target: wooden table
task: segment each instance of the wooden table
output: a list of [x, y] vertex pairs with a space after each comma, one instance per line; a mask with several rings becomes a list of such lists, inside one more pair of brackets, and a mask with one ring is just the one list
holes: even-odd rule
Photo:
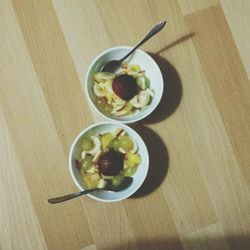
[[[0, 82], [1, 86], [0, 103], [0, 176], [0, 249], [54, 249], [144, 249], [250, 249], [250, 55], [250, 34], [249, 30], [250, 0], [159, 0], [155, 1], [137, 0], [102, 0], [98, 1], [86, 0], [0, 0]], [[106, 204], [84, 197], [56, 205], [48, 205], [47, 198], [78, 190], [69, 175], [67, 155], [73, 138], [83, 129], [100, 119], [89, 107], [84, 94], [84, 79], [87, 68], [94, 57], [107, 48], [118, 45], [134, 45], [157, 21], [167, 19], [168, 23], [165, 29], [143, 46], [144, 50], [151, 53], [160, 66], [164, 76], [165, 90], [161, 104], [153, 115], [135, 126], [148, 145], [151, 159], [149, 175], [139, 194], [122, 202]]]

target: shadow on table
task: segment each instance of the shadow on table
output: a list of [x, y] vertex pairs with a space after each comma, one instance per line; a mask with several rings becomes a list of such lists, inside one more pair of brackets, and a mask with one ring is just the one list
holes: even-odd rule
[[130, 197], [133, 198], [137, 198], [145, 196], [157, 189], [163, 181], [167, 174], [168, 167], [169, 163], [169, 159], [167, 149], [163, 141], [160, 136], [151, 129], [147, 127], [140, 124], [131, 125], [143, 139], [147, 147], [149, 154], [149, 169], [148, 174], [143, 184], [135, 194]]
[[158, 106], [153, 113], [142, 121], [143, 123], [150, 124], [159, 122], [166, 119], [167, 118], [176, 110], [180, 103], [182, 96], [182, 87], [180, 78], [174, 66], [164, 58], [156, 54], [150, 53], [149, 53], [154, 60], [155, 60], [159, 67], [162, 73], [164, 84], [164, 89], [163, 93], [162, 98]]
[[[156, 123], [166, 119], [168, 117], [176, 110], [179, 105], [181, 101], [182, 95], [182, 87], [181, 80], [177, 71], [173, 65], [164, 58], [159, 55], [161, 53], [193, 37], [195, 33], [190, 33], [178, 39], [155, 53], [149, 53], [158, 65], [162, 73], [164, 84], [164, 89], [162, 99], [155, 111], [148, 117], [143, 120], [142, 123], [149, 124]], [[154, 191], [160, 186], [167, 174], [168, 169], [169, 165], [169, 158], [168, 154], [167, 149], [163, 141], [159, 135], [149, 128], [138, 123], [132, 126], [142, 137], [144, 140], [148, 149], [150, 158], [149, 171], [145, 181], [141, 187], [131, 198], [135, 198], [142, 197]]]
[[134, 249], [151, 250], [168, 250], [199, 249], [203, 249], [212, 250], [216, 249], [225, 250], [231, 249], [248, 250], [250, 249], [250, 235], [241, 235], [237, 236], [226, 236], [226, 238], [215, 237], [211, 237], [207, 238], [205, 236], [201, 237], [191, 238], [187, 238], [182, 241], [184, 243], [182, 244], [179, 239], [175, 238], [169, 239], [140, 239], [135, 242], [126, 243], [122, 243], [118, 246], [115, 246], [107, 248], [103, 248], [103, 250], [109, 249], [110, 250]]
[[162, 48], [154, 53], [155, 54], [159, 54], [166, 51], [167, 50], [175, 46], [176, 46], [181, 43], [187, 40], [192, 38], [195, 34], [193, 31], [192, 33], [188, 34], [185, 35], [179, 38], [173, 42], [169, 44], [163, 48]]

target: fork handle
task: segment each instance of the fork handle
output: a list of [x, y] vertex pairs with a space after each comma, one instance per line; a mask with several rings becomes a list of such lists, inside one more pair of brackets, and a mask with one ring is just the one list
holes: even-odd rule
[[135, 47], [126, 55], [121, 59], [120, 58], [121, 63], [123, 61], [129, 56], [139, 47], [152, 37], [157, 34], [160, 30], [162, 30], [165, 25], [166, 25], [166, 21], [162, 21], [158, 23], [148, 32], [148, 33], [141, 41], [140, 40], [136, 46], [135, 44]]

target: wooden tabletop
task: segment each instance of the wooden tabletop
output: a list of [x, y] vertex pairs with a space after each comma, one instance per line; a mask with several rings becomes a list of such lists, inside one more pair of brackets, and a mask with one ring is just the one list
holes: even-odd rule
[[[250, 0], [244, 0], [150, 0], [101, 0], [97, 1], [87, 0], [0, 0], [0, 7], [0, 165], [0, 249], [23, 249], [27, 250], [48, 249], [79, 249], [83, 250], [106, 249], [250, 249], [250, 55]], [[156, 22], [166, 19], [168, 24], [160, 33], [141, 48], [150, 53], [160, 66], [164, 77], [165, 89], [162, 101], [154, 114], [145, 120], [133, 126], [145, 139], [150, 155], [150, 172], [144, 184], [136, 196], [117, 203], [104, 203], [93, 200], [86, 196], [57, 205], [48, 205], [47, 198], [78, 191], [69, 174], [67, 157], [73, 138], [83, 129], [101, 119], [89, 108], [84, 91], [84, 78], [88, 67], [93, 58], [106, 49], [119, 45], [134, 45]]]

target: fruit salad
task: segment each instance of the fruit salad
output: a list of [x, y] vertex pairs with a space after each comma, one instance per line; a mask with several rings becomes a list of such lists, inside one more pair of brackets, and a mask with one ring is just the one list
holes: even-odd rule
[[112, 185], [112, 187], [120, 187], [123, 183], [125, 179], [125, 176], [132, 176], [136, 172], [138, 167], [141, 162], [141, 158], [138, 152], [138, 145], [123, 129], [119, 128], [113, 132], [94, 135], [82, 139], [79, 145], [79, 156], [76, 161], [76, 165], [79, 170], [84, 182], [89, 189], [94, 188], [104, 188], [108, 185]]
[[141, 70], [140, 66], [136, 64], [122, 64], [117, 75], [112, 73], [106, 72], [98, 72], [94, 74], [93, 90], [95, 95], [96, 99], [95, 101], [97, 105], [104, 113], [108, 113], [116, 117], [134, 114], [147, 107], [148, 107], [154, 96], [154, 93], [152, 89], [150, 89], [149, 82], [148, 78], [146, 76], [145, 71]]

